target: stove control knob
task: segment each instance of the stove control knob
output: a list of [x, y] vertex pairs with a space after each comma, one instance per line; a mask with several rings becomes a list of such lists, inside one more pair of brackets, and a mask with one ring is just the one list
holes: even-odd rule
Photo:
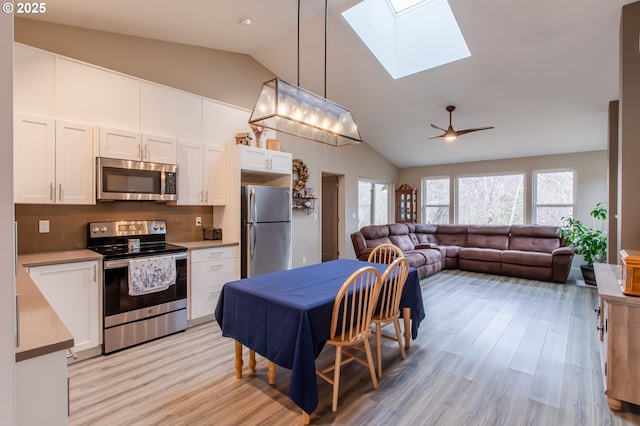
[[107, 227], [106, 226], [102, 226], [101, 228], [100, 226], [100, 232], [104, 233], [105, 232], [107, 231]]
[[158, 230], [159, 228], [160, 227], [156, 224], [154, 224], [153, 228], [154, 230]]
[[160, 225], [160, 229], [163, 230], [165, 229], [165, 226], [164, 225]]
[[91, 230], [92, 233], [98, 233], [99, 231], [99, 227], [95, 226], [97, 227], [93, 227]]

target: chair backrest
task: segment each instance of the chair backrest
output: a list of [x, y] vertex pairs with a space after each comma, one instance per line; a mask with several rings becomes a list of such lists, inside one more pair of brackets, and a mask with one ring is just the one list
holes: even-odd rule
[[407, 259], [403, 258], [398, 258], [389, 265], [382, 276], [377, 305], [379, 307], [376, 313], [376, 317], [382, 319], [389, 319], [399, 315], [400, 307], [400, 300], [402, 295], [402, 291], [408, 275], [409, 269], [409, 265]]
[[375, 247], [370, 253], [368, 259], [369, 262], [388, 264], [392, 263], [395, 259], [404, 257], [403, 253], [398, 246], [391, 243], [385, 243]]
[[330, 339], [346, 342], [355, 342], [361, 340], [370, 334], [371, 330], [370, 324], [373, 311], [376, 306], [380, 282], [380, 272], [372, 266], [366, 266], [356, 271], [344, 282], [337, 295], [334, 303], [331, 324]]

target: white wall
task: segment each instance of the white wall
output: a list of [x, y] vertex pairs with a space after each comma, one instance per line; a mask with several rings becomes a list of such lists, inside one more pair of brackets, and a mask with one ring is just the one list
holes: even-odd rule
[[0, 161], [0, 233], [3, 242], [0, 246], [0, 402], [0, 416], [3, 424], [12, 425], [15, 421], [15, 343], [14, 334], [15, 302], [14, 249], [13, 228], [14, 219], [13, 198], [13, 76], [13, 18], [12, 14], [1, 13], [0, 18], [0, 94]]

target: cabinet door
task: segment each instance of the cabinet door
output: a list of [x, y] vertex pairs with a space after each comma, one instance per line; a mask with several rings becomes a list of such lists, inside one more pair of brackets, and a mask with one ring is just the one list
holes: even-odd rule
[[272, 173], [292, 174], [292, 154], [283, 152], [273, 151], [269, 151], [269, 168]]
[[29, 116], [22, 114], [15, 114], [14, 129], [14, 197], [15, 203], [30, 203], [45, 204], [55, 202], [55, 120], [46, 118]]
[[267, 151], [261, 148], [238, 145], [237, 146], [240, 151], [240, 167], [242, 170], [265, 171], [267, 170]]
[[55, 116], [54, 91], [54, 54], [15, 43], [14, 48], [14, 110], [17, 111], [46, 116]]
[[204, 203], [208, 205], [224, 205], [226, 201], [226, 173], [224, 146], [204, 144], [203, 147], [204, 150], [203, 177]]
[[56, 125], [56, 202], [68, 204], [95, 204], [95, 172], [93, 127], [85, 125], [58, 121]]
[[176, 147], [176, 139], [147, 135], [142, 135], [142, 160], [144, 161], [168, 164], [176, 164], [177, 160]]
[[98, 261], [87, 261], [34, 267], [29, 268], [29, 274], [49, 303], [56, 312], [74, 338], [74, 350], [78, 351], [97, 347], [100, 343], [100, 317], [99, 294]]
[[138, 161], [141, 159], [141, 135], [138, 133], [102, 127], [99, 130], [99, 152], [101, 157], [105, 157]]
[[203, 174], [202, 170], [203, 166], [203, 146], [200, 142], [178, 141], [178, 200], [177, 204], [184, 205], [201, 205], [203, 202]]
[[238, 279], [238, 258], [230, 258], [212, 261], [191, 263], [191, 303], [191, 319], [213, 314], [217, 303], [220, 292], [225, 283]]

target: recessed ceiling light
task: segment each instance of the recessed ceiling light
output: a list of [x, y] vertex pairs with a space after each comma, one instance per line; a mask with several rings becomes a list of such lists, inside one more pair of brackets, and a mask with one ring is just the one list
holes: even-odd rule
[[253, 22], [252, 21], [249, 17], [244, 17], [246, 18], [240, 18], [238, 21], [239, 24], [244, 25], [249, 25]]

